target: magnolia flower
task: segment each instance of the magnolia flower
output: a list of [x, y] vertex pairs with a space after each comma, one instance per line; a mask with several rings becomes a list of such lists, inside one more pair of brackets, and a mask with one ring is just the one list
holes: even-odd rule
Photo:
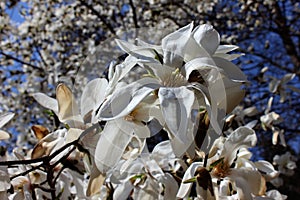
[[273, 163], [274, 165], [278, 165], [278, 169], [280, 173], [288, 176], [292, 176], [294, 174], [294, 170], [297, 168], [295, 160], [297, 159], [293, 156], [292, 156], [290, 152], [286, 152], [285, 154], [281, 155], [275, 155], [273, 159]]
[[98, 78], [91, 81], [86, 85], [83, 91], [81, 98], [81, 112], [72, 92], [66, 85], [62, 83], [57, 86], [56, 91], [56, 99], [49, 97], [42, 93], [35, 93], [32, 95], [36, 100], [39, 103], [43, 106], [53, 111], [58, 117], [61, 122], [68, 124], [69, 127], [78, 128], [82, 128], [85, 123], [95, 123], [96, 121], [94, 118], [96, 110], [105, 98], [104, 93], [108, 84], [106, 79], [102, 79]]
[[113, 198], [116, 199], [128, 199], [128, 197], [132, 197], [134, 199], [169, 199], [171, 200], [176, 198], [176, 193], [178, 188], [178, 184], [172, 175], [163, 171], [171, 171], [170, 166], [174, 166], [175, 156], [172, 150], [170, 141], [165, 141], [156, 145], [151, 153], [144, 153], [137, 158], [128, 165], [124, 164], [127, 162], [121, 162], [118, 164], [119, 170], [113, 172], [110, 178], [112, 184], [116, 184], [116, 188], [114, 189]]
[[278, 142], [278, 136], [280, 139], [280, 144], [284, 146], [286, 146], [286, 142], [284, 136], [284, 130], [281, 129], [275, 126], [282, 122], [283, 122], [283, 120], [281, 116], [275, 112], [270, 112], [273, 100], [273, 97], [271, 97], [268, 102], [267, 107], [265, 111], [265, 115], [261, 116], [260, 119], [260, 120], [262, 124], [262, 128], [265, 130], [269, 129], [272, 130], [273, 134], [272, 138], [272, 142], [275, 146]]
[[[159, 100], [159, 104], [163, 117], [165, 128], [170, 134], [170, 138], [174, 146], [188, 146], [193, 143], [194, 135], [195, 134], [192, 110], [206, 105], [209, 114], [210, 122], [217, 133], [221, 134], [221, 125], [223, 117], [221, 113], [230, 112], [241, 99], [244, 93], [240, 88], [241, 84], [246, 81], [245, 75], [233, 64], [227, 60], [234, 58], [226, 54], [226, 53], [237, 48], [236, 46], [219, 46], [219, 35], [210, 25], [204, 25], [193, 28], [193, 23], [167, 36], [162, 40], [162, 46], [157, 46], [151, 45], [140, 41], [138, 46], [122, 41], [118, 41], [120, 47], [130, 55], [129, 57], [149, 72], [148, 77], [145, 77], [124, 87], [118, 87], [100, 108], [98, 116], [100, 120], [110, 120], [120, 118], [129, 114], [147, 97], [155, 95]], [[182, 155], [186, 149], [177, 148], [176, 155]], [[130, 65], [129, 70], [135, 65]]]
[[134, 140], [138, 141], [138, 146], [141, 151], [145, 143], [145, 138], [152, 136], [150, 130], [146, 124], [152, 120], [152, 114], [159, 111], [158, 107], [156, 106], [155, 99], [151, 98], [148, 98], [147, 101], [142, 102], [138, 105], [126, 116], [111, 120], [107, 122], [102, 132], [97, 144], [95, 152], [95, 158], [96, 164], [99, 170], [104, 173], [114, 167], [121, 158], [129, 144]]
[[297, 88], [291, 85], [288, 85], [288, 81], [289, 82], [295, 78], [296, 74], [292, 73], [287, 73], [289, 74], [285, 74], [280, 80], [273, 77], [271, 82], [270, 80], [269, 87], [270, 92], [275, 93], [279, 93], [280, 97], [280, 102], [282, 103], [287, 99], [288, 95], [288, 94], [287, 90], [289, 89], [295, 92], [300, 92], [299, 88]]
[[[240, 127], [230, 134], [225, 140], [223, 139], [216, 140], [211, 152], [207, 161], [207, 166], [203, 166], [203, 162], [193, 162], [186, 171], [182, 182], [176, 197], [183, 198], [188, 198], [193, 183], [191, 182], [197, 181], [197, 190], [198, 198], [203, 199], [215, 198], [212, 196], [218, 196], [218, 198], [231, 199], [229, 198], [248, 199], [252, 199], [252, 195], [259, 196], [264, 195], [266, 190], [265, 179], [258, 170], [268, 172], [270, 176], [277, 172], [270, 166], [270, 164], [266, 162], [258, 162], [256, 165], [249, 160], [251, 156], [250, 152], [245, 149], [254, 146], [256, 143], [256, 135], [252, 129], [245, 127]], [[220, 150], [214, 150], [215, 147]]]
[[[101, 129], [97, 123], [95, 116], [96, 110], [106, 97], [106, 92], [108, 84], [106, 79], [97, 78], [89, 82], [85, 87], [82, 94], [80, 104], [81, 111], [71, 91], [65, 84], [58, 84], [56, 91], [56, 99], [49, 97], [42, 93], [36, 93], [32, 95], [40, 104], [54, 112], [58, 117], [60, 121], [67, 124], [68, 126], [67, 134], [65, 135], [59, 140], [51, 134], [37, 144], [33, 152], [34, 156], [48, 155], [52, 152], [54, 147], [59, 147], [80, 138], [79, 142], [82, 147], [87, 150], [89, 155], [85, 155], [84, 158], [85, 167], [90, 175], [90, 177], [87, 188], [87, 196], [91, 196], [96, 194], [99, 192], [105, 176], [98, 170], [95, 164], [94, 158], [96, 145], [99, 138], [99, 133]], [[48, 138], [52, 138], [51, 141], [48, 143]], [[95, 187], [96, 184], [100, 187]], [[83, 133], [85, 129], [87, 132]], [[76, 158], [80, 160], [83, 158]], [[93, 126], [92, 123], [96, 123]]]

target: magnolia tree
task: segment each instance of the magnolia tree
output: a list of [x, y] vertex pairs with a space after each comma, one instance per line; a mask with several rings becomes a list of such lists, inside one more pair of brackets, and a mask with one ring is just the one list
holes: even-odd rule
[[[290, 154], [274, 157], [274, 161], [279, 167], [277, 171], [270, 162], [264, 160], [252, 161], [249, 149], [256, 145], [257, 137], [253, 128], [258, 121], [252, 121], [234, 128], [230, 125], [232, 121], [232, 113], [245, 95], [243, 87], [247, 81], [246, 76], [232, 61], [241, 55], [231, 52], [239, 48], [234, 45], [220, 45], [220, 34], [210, 25], [204, 24], [197, 26], [191, 23], [165, 36], [158, 45], [150, 44], [138, 39], [133, 43], [117, 39], [116, 44], [128, 55], [119, 63], [112, 62], [109, 67], [107, 78], [94, 78], [86, 84], [79, 100], [67, 84], [61, 83], [56, 87], [56, 99], [41, 93], [32, 94], [36, 101], [51, 112], [65, 126], [51, 131], [46, 126], [36, 125], [31, 128], [37, 140], [34, 148], [21, 153], [15, 148], [12, 154], [2, 153], [0, 164], [1, 168], [0, 191], [1, 199], [164, 199], [285, 199], [287, 197], [274, 189], [268, 190], [267, 183], [276, 185], [280, 180], [278, 176], [282, 173], [292, 173], [296, 166]], [[9, 113], [1, 116], [1, 127], [14, 116]], [[266, 124], [273, 125], [267, 121], [272, 117], [276, 119], [276, 114], [269, 112], [264, 116]], [[148, 139], [156, 136], [163, 138], [153, 144]], [[9, 135], [1, 130], [1, 140], [8, 139]]]
[[[242, 180], [233, 179], [229, 174], [240, 173], [230, 169], [246, 165], [262, 174], [267, 183], [253, 181], [241, 173], [234, 177], [242, 177], [256, 186], [265, 184], [270, 192], [261, 191], [259, 194], [284, 198], [272, 189], [277, 189], [284, 194], [299, 194], [297, 186], [299, 175], [296, 164], [299, 153], [299, 53], [299, 4], [296, 0], [276, 1], [230, 0], [220, 1], [174, 1], [162, 0], [136, 1], [132, 0], [99, 2], [95, 1], [51, 1], [27, 0], [17, 1], [7, 0], [0, 3], [1, 39], [0, 48], [1, 106], [1, 127], [10, 120], [6, 127], [13, 135], [1, 132], [2, 145], [1, 150], [5, 183], [2, 191], [11, 198], [26, 195], [36, 198], [61, 198], [87, 196], [91, 197], [98, 193], [116, 195], [127, 191], [134, 199], [138, 190], [166, 195], [171, 175], [176, 181], [171, 190], [180, 198], [187, 194], [196, 197], [199, 189], [204, 188], [216, 198], [225, 191], [231, 195], [240, 195], [243, 187]], [[245, 140], [238, 142], [243, 148], [251, 147], [252, 159], [248, 151], [231, 149], [227, 140], [235, 134], [242, 134]], [[255, 130], [258, 137], [255, 148], [255, 139], [249, 128]], [[262, 159], [270, 161], [276, 168], [267, 163], [253, 162]], [[199, 180], [205, 173], [212, 182]], [[220, 37], [210, 25], [196, 26], [205, 23], [212, 25], [220, 32]], [[257, 191], [248, 185], [251, 194], [258, 196]], [[232, 161], [224, 151], [236, 156]], [[158, 185], [155, 190], [148, 190], [149, 185]], [[156, 171], [154, 167], [153, 162], [159, 163]], [[155, 174], [168, 174], [158, 178]], [[268, 173], [272, 173], [272, 178], [266, 178]], [[247, 77], [235, 65], [239, 65]], [[187, 26], [193, 20], [195, 25]], [[247, 144], [249, 138], [254, 141]]]

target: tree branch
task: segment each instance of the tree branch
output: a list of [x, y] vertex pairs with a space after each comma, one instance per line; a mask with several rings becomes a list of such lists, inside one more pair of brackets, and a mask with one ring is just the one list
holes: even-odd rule
[[5, 53], [2, 51], [0, 51], [0, 54], [4, 56], [8, 59], [10, 59], [25, 65], [32, 67], [32, 68], [37, 70], [43, 73], [45, 73], [45, 71], [41, 68], [37, 66], [30, 63], [24, 61], [18, 58]]
[[116, 33], [114, 29], [111, 24], [107, 23], [108, 20], [96, 10], [95, 10], [93, 6], [88, 4], [85, 0], [80, 0], [80, 3], [87, 8], [92, 11], [92, 13], [96, 15], [103, 23], [109, 30], [113, 35], [116, 35]]

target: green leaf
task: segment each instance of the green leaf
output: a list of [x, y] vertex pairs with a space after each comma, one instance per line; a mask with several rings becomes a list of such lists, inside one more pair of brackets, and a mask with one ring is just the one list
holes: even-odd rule
[[197, 181], [197, 177], [193, 177], [193, 178], [185, 180], [186, 181], [183, 181], [184, 184], [188, 183], [192, 183]]

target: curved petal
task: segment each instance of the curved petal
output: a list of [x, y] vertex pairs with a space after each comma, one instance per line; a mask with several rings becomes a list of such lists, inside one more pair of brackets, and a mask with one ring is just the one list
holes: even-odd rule
[[100, 193], [101, 189], [102, 186], [105, 180], [105, 175], [100, 172], [94, 165], [90, 174], [90, 178], [88, 184], [87, 191], [86, 189], [86, 194], [88, 197]]
[[138, 59], [132, 56], [127, 56], [124, 62], [115, 66], [116, 67], [111, 66], [109, 70], [110, 76], [108, 86], [105, 93], [105, 96], [107, 96], [111, 94], [121, 79], [123, 79], [129, 72], [137, 63]]
[[241, 69], [231, 62], [223, 58], [219, 57], [213, 57], [213, 61], [215, 62], [216, 66], [217, 66], [223, 70], [227, 76], [229, 78], [234, 81], [241, 82], [245, 82], [247, 81], [247, 77], [246, 76], [241, 70]]
[[259, 161], [258, 161], [254, 163], [256, 167], [257, 167], [259, 171], [263, 172], [263, 175], [266, 179], [266, 181], [270, 181], [270, 180], [275, 178], [279, 176], [279, 172], [275, 170], [274, 166], [270, 163], [267, 161], [261, 160]]
[[93, 111], [99, 107], [100, 105], [104, 100], [105, 96], [105, 92], [107, 88], [108, 84], [107, 80], [103, 78], [98, 78], [89, 82], [85, 87], [82, 94], [81, 99], [81, 114], [85, 119], [86, 117], [85, 116], [92, 111]]
[[163, 117], [165, 118], [166, 124], [168, 128], [174, 136], [184, 143], [188, 143], [188, 138], [187, 134], [188, 126], [191, 114], [191, 110], [195, 99], [194, 92], [183, 86], [176, 88], [170, 88], [160, 87], [158, 94], [162, 111]]
[[225, 106], [226, 104], [226, 109], [225, 109], [227, 114], [229, 113], [241, 102], [245, 95], [245, 90], [241, 89], [242, 83], [232, 81], [226, 77], [224, 77], [223, 80], [225, 88], [225, 94], [222, 99], [221, 101], [224, 101]]
[[199, 58], [196, 58], [188, 62], [184, 65], [184, 68], [187, 80], [191, 80], [192, 77], [191, 76], [193, 71], [198, 71], [199, 73], [199, 75], [205, 82], [209, 80], [209, 76], [212, 80], [213, 78], [214, 77], [210, 77], [212, 70], [221, 72], [222, 70], [217, 67], [213, 59], [209, 57], [203, 57]]
[[188, 180], [194, 177], [197, 169], [203, 165], [199, 162], [193, 162], [186, 171], [182, 179], [182, 182], [179, 189], [177, 193], [177, 197], [180, 198], [184, 198], [188, 197], [189, 194], [192, 187], [193, 183], [184, 183], [184, 181]]
[[225, 156], [230, 164], [232, 163], [236, 156], [237, 151], [241, 148], [245, 147], [246, 148], [255, 146], [257, 139], [255, 132], [251, 129], [246, 127], [240, 127], [231, 133], [227, 139], [224, 144], [224, 147], [221, 154], [223, 154], [221, 156], [226, 154], [228, 156]]
[[0, 117], [0, 129], [2, 127], [7, 123], [13, 118], [15, 114], [13, 113], [7, 112], [9, 113], [2, 114]]
[[116, 39], [116, 42], [121, 49], [127, 53], [137, 58], [142, 59], [148, 60], [150, 59], [154, 59], [155, 57], [155, 53], [154, 49], [153, 49], [149, 46], [138, 46], [126, 41], [122, 40]]
[[264, 179], [258, 171], [251, 170], [245, 169], [235, 169], [231, 171], [230, 178], [235, 181], [237, 189], [237, 191], [241, 199], [250, 200], [252, 200], [252, 194], [257, 195], [262, 195], [265, 193], [266, 189], [265, 181]]
[[214, 29], [212, 25], [204, 24], [203, 25], [197, 26], [193, 32], [193, 35], [196, 41], [211, 55], [213, 55], [218, 47], [220, 42], [220, 36], [218, 32]]
[[10, 138], [10, 134], [5, 131], [1, 130], [0, 131], [0, 140], [5, 140]]
[[165, 175], [159, 177], [159, 181], [164, 185], [164, 200], [172, 200], [176, 199], [176, 195], [178, 190], [178, 185], [176, 181], [173, 177], [173, 176], [168, 173], [163, 174]]
[[164, 53], [163, 57], [163, 61], [165, 65], [171, 66], [175, 68], [179, 68], [182, 64], [186, 49], [187, 44], [191, 36], [191, 34], [193, 27], [193, 23], [190, 23], [190, 24], [168, 35], [162, 39], [162, 48]]
[[125, 181], [120, 184], [118, 184], [118, 186], [114, 191], [113, 195], [113, 199], [123, 200], [127, 200], [130, 194], [134, 188], [134, 187], [130, 181]]
[[99, 109], [98, 118], [102, 120], [109, 120], [114, 119], [125, 116], [131, 112], [142, 100], [154, 90], [158, 88], [161, 85], [159, 85], [157, 80], [152, 78], [143, 78], [124, 87], [116, 89], [113, 93], [111, 97], [106, 101], [103, 104]]
[[58, 103], [56, 99], [50, 97], [43, 93], [36, 93], [32, 94], [32, 97], [41, 105], [46, 108], [52, 110], [57, 116], [58, 114]]
[[67, 120], [74, 119], [80, 121], [80, 118], [77, 117], [81, 114], [79, 114], [79, 109], [71, 90], [64, 84], [62, 84], [62, 83], [58, 85], [56, 89], [56, 97], [58, 104], [58, 116], [61, 122], [66, 122]]
[[231, 51], [238, 49], [239, 47], [235, 45], [219, 45], [215, 53], [216, 54], [225, 54]]
[[109, 170], [114, 167], [121, 158], [127, 146], [131, 140], [133, 131], [133, 127], [128, 127], [128, 122], [127, 124], [125, 120], [122, 119], [118, 120], [114, 120], [107, 122], [98, 141], [95, 152], [95, 163], [97, 167], [100, 172], [105, 173]]

